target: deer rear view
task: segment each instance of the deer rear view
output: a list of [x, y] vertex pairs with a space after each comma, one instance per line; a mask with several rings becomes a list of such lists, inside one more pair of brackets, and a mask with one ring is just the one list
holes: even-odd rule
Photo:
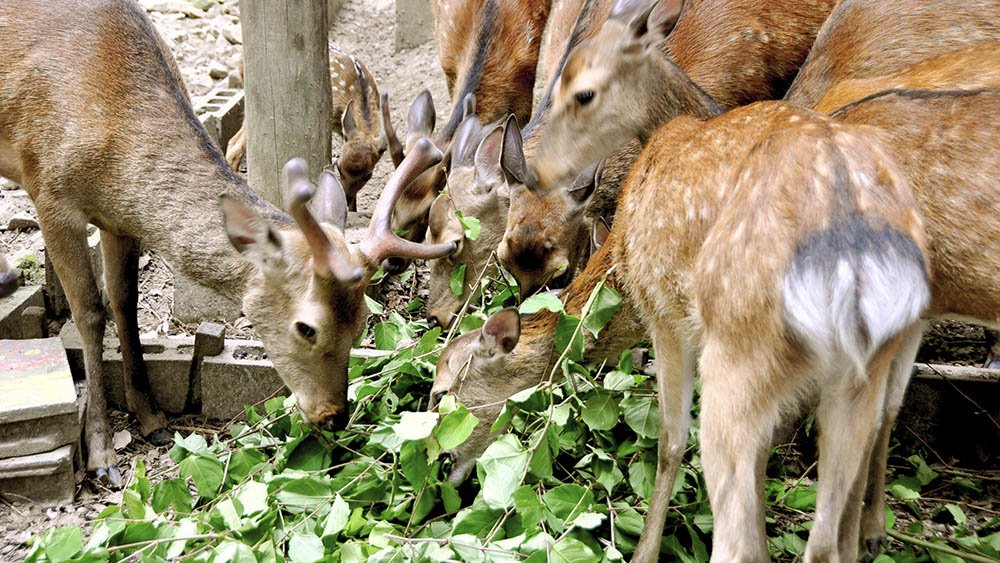
[[[259, 333], [282, 380], [295, 394], [306, 419], [325, 428], [341, 428], [347, 419], [346, 370], [351, 342], [363, 327], [367, 311], [362, 301], [366, 277], [385, 256], [429, 257], [447, 254], [454, 247], [427, 247], [401, 241], [388, 228], [392, 205], [406, 183], [441, 157], [426, 141], [420, 143], [391, 179], [374, 215], [369, 233], [359, 246], [348, 246], [342, 236], [347, 201], [334, 175], [323, 174], [311, 212], [306, 203], [314, 192], [297, 160], [286, 167], [286, 198], [292, 218], [251, 192], [229, 167], [194, 115], [170, 54], [139, 6], [124, 0], [54, 1], [18, 0], [0, 5], [0, 174], [24, 185], [36, 206], [46, 246], [83, 339], [89, 401], [85, 417], [88, 468], [115, 485], [120, 484], [105, 403], [101, 356], [105, 319], [99, 291], [87, 258], [85, 225], [89, 222], [100, 227], [108, 291], [121, 343], [127, 408], [137, 416], [142, 433], [155, 443], [169, 441], [165, 417], [153, 399], [142, 359], [136, 317], [139, 243], [155, 251], [177, 272], [243, 303], [243, 310]], [[29, 28], [35, 41], [23, 41], [24, 30]]]
[[[848, 126], [791, 105], [775, 102], [750, 105], [703, 123], [691, 117], [676, 118], [653, 137], [626, 179], [611, 237], [562, 295], [568, 313], [577, 314], [601, 278], [623, 293], [623, 307], [597, 340], [587, 333], [585, 362], [612, 358], [646, 334], [651, 334], [657, 359], [660, 418], [659, 459], [653, 497], [634, 561], [656, 561], [670, 490], [685, 448], [696, 359], [700, 353], [703, 383], [702, 455], [715, 517], [714, 561], [766, 560], [761, 483], [773, 425], [813, 386], [820, 388], [820, 428], [836, 428], [821, 438], [821, 477], [817, 520], [810, 537], [807, 561], [850, 560], [857, 551], [862, 489], [869, 475], [867, 460], [883, 418], [887, 387], [904, 384], [907, 377], [890, 376], [889, 366], [903, 336], [913, 330], [929, 298], [922, 225], [905, 180], [871, 128]], [[558, 354], [551, 353], [557, 315], [545, 311], [520, 320], [513, 310], [493, 316], [481, 330], [458, 337], [440, 357], [431, 403], [450, 392], [475, 411], [484, 424], [455, 453], [452, 478], [461, 480], [489, 441], [489, 426], [510, 394], [538, 383], [549, 371]]]

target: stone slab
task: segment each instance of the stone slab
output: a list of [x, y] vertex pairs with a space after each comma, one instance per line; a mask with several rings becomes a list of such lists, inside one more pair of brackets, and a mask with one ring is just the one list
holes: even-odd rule
[[66, 504], [73, 501], [75, 490], [75, 483], [73, 461], [73, 446], [65, 445], [51, 451], [30, 455], [0, 460], [0, 494], [9, 495], [15, 501], [29, 500], [40, 504]]
[[78, 440], [80, 433], [76, 392], [65, 353], [58, 338], [30, 340], [0, 340], [0, 459], [35, 454], [51, 450]]
[[221, 419], [229, 419], [244, 414], [244, 405], [259, 403], [279, 391], [283, 394], [289, 394], [269, 359], [265, 359], [263, 346], [259, 342], [229, 340], [221, 354], [204, 358], [200, 368], [201, 382], [202, 414], [210, 418]]
[[44, 300], [41, 286], [25, 286], [17, 289], [13, 294], [0, 299], [0, 339], [23, 339], [22, 315], [27, 307], [44, 307]]

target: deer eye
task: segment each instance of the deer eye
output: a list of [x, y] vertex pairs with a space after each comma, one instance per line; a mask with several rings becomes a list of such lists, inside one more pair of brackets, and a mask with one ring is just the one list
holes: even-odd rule
[[593, 99], [596, 93], [592, 90], [584, 90], [576, 93], [575, 97], [577, 102], [582, 106], [589, 104]]
[[302, 322], [295, 322], [295, 328], [299, 336], [310, 342], [315, 343], [315, 338], [316, 332], [314, 328], [307, 324]]

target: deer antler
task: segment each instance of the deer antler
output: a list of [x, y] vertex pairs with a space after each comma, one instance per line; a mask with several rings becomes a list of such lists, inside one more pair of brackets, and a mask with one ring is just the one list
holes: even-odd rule
[[404, 240], [395, 234], [390, 227], [393, 209], [404, 188], [425, 170], [441, 161], [443, 155], [427, 138], [421, 138], [415, 142], [412, 148], [400, 165], [390, 178], [377, 203], [365, 238], [360, 244], [360, 251], [375, 264], [379, 264], [385, 259], [392, 256], [417, 259], [434, 259], [449, 255], [457, 249], [457, 244], [450, 242], [431, 245], [427, 245]]
[[397, 136], [391, 121], [388, 96], [387, 92], [381, 93], [381, 109], [383, 121], [383, 127], [387, 141], [388, 146], [394, 167], [398, 168], [404, 158], [403, 147]]
[[326, 279], [334, 279], [342, 283], [355, 283], [361, 279], [363, 272], [339, 249], [332, 245], [326, 234], [309, 209], [307, 205], [316, 193], [316, 187], [307, 180], [307, 165], [302, 158], [294, 158], [287, 162], [283, 169], [284, 195], [287, 208], [306, 238], [312, 254], [312, 266], [317, 276]]

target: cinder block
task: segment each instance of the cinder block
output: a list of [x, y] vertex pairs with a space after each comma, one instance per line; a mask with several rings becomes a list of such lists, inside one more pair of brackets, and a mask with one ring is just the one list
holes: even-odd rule
[[25, 498], [40, 504], [67, 504], [73, 501], [75, 486], [73, 459], [73, 446], [65, 445], [48, 452], [0, 460], [0, 493], [9, 494], [18, 499]]
[[395, 51], [397, 52], [418, 46], [432, 39], [434, 21], [430, 0], [396, 0], [395, 7], [396, 24], [395, 31]]
[[74, 442], [79, 438], [80, 428], [77, 416], [77, 397], [68, 362], [59, 338], [0, 341], [0, 458], [32, 455], [52, 450], [60, 446]]
[[233, 322], [241, 316], [241, 303], [222, 295], [214, 290], [199, 284], [178, 272], [174, 272], [174, 304], [173, 315], [184, 323], [192, 323], [206, 321], [224, 321]]
[[21, 315], [22, 319], [22, 338], [38, 339], [47, 337], [47, 325], [44, 307], [35, 306], [25, 308]]
[[44, 301], [41, 286], [25, 286], [16, 290], [13, 294], [0, 299], [0, 339], [23, 339], [22, 315], [27, 307], [44, 307]]
[[242, 89], [228, 88], [215, 88], [208, 95], [196, 100], [196, 112], [209, 134], [221, 149], [225, 149], [230, 139], [241, 127], [244, 113], [244, 93]]
[[260, 342], [229, 340], [220, 355], [207, 357], [201, 363], [201, 382], [202, 414], [210, 418], [229, 419], [244, 413], [244, 405], [257, 403], [266, 399], [279, 390], [287, 394], [283, 384], [271, 362], [265, 358], [264, 348]]

